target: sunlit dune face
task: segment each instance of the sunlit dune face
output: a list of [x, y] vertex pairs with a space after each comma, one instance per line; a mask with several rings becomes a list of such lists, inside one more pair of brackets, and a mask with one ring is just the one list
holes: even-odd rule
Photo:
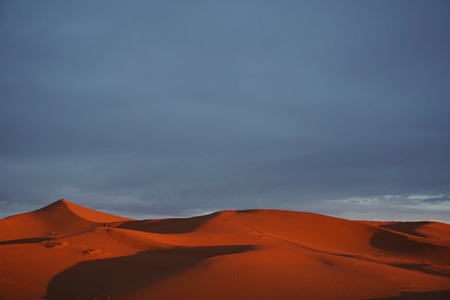
[[275, 210], [222, 211], [199, 217], [152, 220], [133, 220], [103, 213], [64, 200], [60, 200], [42, 209], [0, 220], [0, 299], [140, 299], [372, 299], [404, 297], [414, 299], [450, 299], [450, 225], [436, 222], [378, 222], [352, 221], [310, 213]]

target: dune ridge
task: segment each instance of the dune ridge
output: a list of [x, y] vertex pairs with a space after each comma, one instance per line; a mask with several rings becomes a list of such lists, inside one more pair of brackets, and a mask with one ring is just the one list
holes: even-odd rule
[[43, 208], [0, 220], [0, 299], [108, 299], [382, 299], [450, 299], [450, 224], [436, 222], [386, 222], [352, 221], [313, 213], [263, 209], [219, 211], [208, 215], [184, 218], [137, 220], [107, 214], [61, 199]]
[[112, 215], [84, 207], [64, 199], [61, 199], [53, 203], [35, 211], [20, 214], [3, 219], [1, 224], [4, 231], [1, 236], [4, 238], [18, 238], [55, 237], [73, 234], [92, 229], [103, 223], [120, 222], [126, 221], [132, 219]]

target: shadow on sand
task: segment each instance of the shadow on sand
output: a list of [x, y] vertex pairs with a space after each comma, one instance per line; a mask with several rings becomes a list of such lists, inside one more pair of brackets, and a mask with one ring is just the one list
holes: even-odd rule
[[121, 257], [90, 260], [79, 263], [55, 276], [48, 285], [45, 299], [94, 299], [93, 297], [98, 297], [96, 299], [108, 299], [106, 295], [110, 291], [117, 289], [143, 284], [148, 285], [169, 275], [172, 275], [187, 269], [202, 261], [215, 256], [239, 253], [255, 250], [255, 247], [251, 245], [225, 245], [223, 246], [179, 247], [168, 249], [160, 249], [143, 251], [134, 255]]
[[127, 221], [120, 224], [116, 227], [118, 228], [129, 229], [146, 232], [162, 234], [179, 234], [192, 232], [202, 225], [215, 217], [221, 213], [217, 212], [207, 215], [199, 216], [188, 218], [175, 218], [156, 220], [147, 220]]
[[0, 245], [5, 245], [20, 244], [24, 244], [39, 243], [52, 240], [51, 238], [22, 238], [24, 239], [19, 239], [3, 241], [0, 241]]
[[381, 228], [386, 228], [391, 230], [416, 236], [421, 237], [426, 237], [426, 236], [418, 232], [415, 230], [425, 225], [432, 223], [433, 222], [426, 221], [422, 221], [420, 222], [397, 222], [392, 224], [380, 225]]
[[378, 232], [374, 233], [369, 242], [372, 246], [382, 250], [398, 252], [407, 253], [416, 252], [422, 250], [438, 250], [439, 246], [432, 245], [425, 242], [420, 242], [409, 239], [407, 236], [400, 233], [385, 230], [381, 230]]
[[402, 291], [401, 296], [389, 297], [375, 298], [367, 299], [365, 300], [431, 300], [429, 299], [438, 300], [446, 300], [450, 299], [450, 290], [442, 290], [444, 291], [422, 292], [403, 292]]

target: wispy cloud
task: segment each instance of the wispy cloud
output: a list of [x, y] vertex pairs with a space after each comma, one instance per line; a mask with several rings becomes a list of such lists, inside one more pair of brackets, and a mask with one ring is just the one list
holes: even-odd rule
[[450, 222], [450, 194], [431, 195], [411, 194], [404, 194], [400, 195], [381, 195], [358, 197], [352, 197], [328, 201], [339, 205], [341, 211], [336, 214], [342, 214], [342, 216], [359, 216], [360, 219], [366, 216], [370, 219], [387, 220], [405, 220], [418, 219], [423, 220], [424, 216], [433, 215], [435, 220]]

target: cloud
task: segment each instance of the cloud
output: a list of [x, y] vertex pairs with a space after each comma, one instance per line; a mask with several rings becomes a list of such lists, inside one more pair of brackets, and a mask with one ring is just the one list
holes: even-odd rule
[[242, 3], [158, 2], [137, 1], [131, 6], [120, 1], [37, 4], [21, 4], [10, 1], [4, 3], [0, 20], [0, 88], [2, 95], [0, 102], [0, 184], [3, 201], [36, 204], [64, 197], [77, 202], [88, 202], [106, 208], [105, 201], [113, 199], [110, 207], [136, 214], [144, 207], [180, 215], [195, 211], [253, 207], [296, 208], [311, 207], [325, 212], [327, 200], [372, 195], [448, 194], [450, 175], [447, 166], [450, 105], [446, 98], [450, 91], [447, 79], [450, 47], [449, 22], [444, 3], [423, 4], [419, 1], [405, 4], [303, 3], [246, 1]]
[[[362, 218], [377, 220], [409, 220], [414, 219], [419, 220], [423, 220], [422, 216], [429, 214], [434, 216], [433, 220], [445, 222], [449, 222], [450, 204], [450, 194], [429, 195], [412, 194], [410, 195], [379, 195], [360, 197], [353, 197], [331, 201], [328, 203], [336, 203], [340, 208], [340, 213], [341, 217]], [[349, 212], [345, 210], [350, 208], [353, 210]]]

